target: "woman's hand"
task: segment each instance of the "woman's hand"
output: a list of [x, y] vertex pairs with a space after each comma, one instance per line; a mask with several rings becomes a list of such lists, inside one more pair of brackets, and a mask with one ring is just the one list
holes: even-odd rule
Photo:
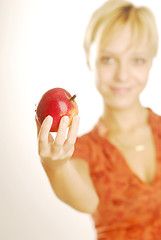
[[68, 160], [70, 159], [74, 151], [74, 145], [77, 137], [79, 122], [79, 116], [77, 115], [75, 116], [74, 116], [71, 124], [68, 131], [67, 132], [69, 120], [70, 119], [66, 116], [62, 117], [60, 122], [58, 131], [56, 135], [55, 140], [52, 136], [50, 132], [49, 133], [52, 124], [52, 120], [53, 120], [51, 116], [47, 116], [44, 120], [41, 127], [36, 118], [36, 120], [38, 137], [38, 152], [42, 163], [44, 167], [54, 168], [63, 164]]

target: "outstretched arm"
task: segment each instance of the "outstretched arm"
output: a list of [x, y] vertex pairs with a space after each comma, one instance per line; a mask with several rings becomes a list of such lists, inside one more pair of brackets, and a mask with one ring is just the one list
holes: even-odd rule
[[93, 185], [89, 174], [88, 165], [84, 160], [80, 159], [71, 159], [72, 155], [74, 151], [74, 146], [76, 139], [78, 130], [79, 122], [79, 117], [77, 116], [74, 117], [71, 125], [67, 133], [69, 119], [66, 116], [62, 118], [59, 127], [55, 140], [54, 140], [49, 132], [52, 124], [52, 119], [49, 115], [44, 121], [41, 127], [39, 125], [37, 121], [38, 135], [38, 150], [42, 165], [46, 173], [51, 185], [53, 190], [59, 199], [66, 203], [75, 209], [82, 212], [93, 213], [97, 207], [99, 200], [96, 192]]

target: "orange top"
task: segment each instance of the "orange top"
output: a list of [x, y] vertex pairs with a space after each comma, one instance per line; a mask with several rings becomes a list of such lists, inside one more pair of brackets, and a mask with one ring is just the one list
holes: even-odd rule
[[77, 157], [82, 158], [88, 162], [90, 167], [90, 174], [100, 199], [99, 205], [96, 211], [92, 216], [94, 220], [97, 233], [98, 240], [161, 240], [161, 117], [156, 114], [149, 109], [149, 123], [152, 130], [156, 148], [157, 162], [156, 176], [153, 183], [149, 184], [142, 181], [130, 170], [123, 156], [116, 147], [101, 135], [99, 130], [100, 122], [96, 125], [92, 131], [82, 136], [77, 138], [75, 149], [73, 157]]

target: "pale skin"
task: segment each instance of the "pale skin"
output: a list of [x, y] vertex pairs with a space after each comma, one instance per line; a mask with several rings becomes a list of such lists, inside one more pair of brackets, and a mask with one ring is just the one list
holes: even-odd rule
[[[148, 110], [141, 105], [139, 98], [140, 94], [146, 86], [153, 59], [152, 53], [147, 42], [143, 41], [139, 46], [131, 46], [131, 34], [129, 26], [128, 26], [116, 34], [113, 39], [99, 54], [93, 71], [95, 76], [96, 86], [103, 98], [104, 102], [104, 112], [102, 116], [102, 120], [108, 127], [109, 132], [108, 137], [112, 143], [116, 145], [123, 154], [130, 169], [134, 173], [144, 182], [150, 183], [155, 179], [156, 163], [155, 148], [151, 128], [148, 123]], [[145, 144], [145, 151], [141, 152], [136, 152], [131, 148], [127, 148], [123, 146], [134, 146], [138, 144]], [[120, 145], [117, 140], [123, 144]]]
[[[148, 116], [148, 110], [141, 106], [139, 99], [140, 94], [146, 85], [153, 58], [151, 54], [149, 46], [145, 43], [139, 47], [134, 46], [130, 46], [131, 40], [130, 30], [126, 28], [119, 33], [119, 42], [118, 36], [114, 36], [113, 40], [100, 52], [92, 69], [95, 76], [96, 87], [103, 97], [104, 107], [104, 111], [101, 118], [105, 126], [108, 126], [109, 133], [108, 137], [111, 142], [116, 145], [125, 157], [127, 163], [132, 173], [136, 174], [140, 179], [148, 184], [152, 182], [155, 176], [155, 169], [156, 165], [155, 154], [155, 147], [151, 130], [147, 120]], [[68, 129], [68, 117], [62, 117], [57, 134], [54, 140], [49, 131], [52, 123], [52, 119], [49, 115], [40, 127], [37, 121], [38, 137], [38, 151], [42, 165], [46, 173], [55, 194], [63, 201], [78, 211], [89, 213], [93, 213], [96, 209], [99, 203], [99, 198], [94, 187], [90, 176], [88, 164], [82, 159], [73, 159], [72, 156], [79, 126], [79, 116], [75, 116], [70, 127]], [[137, 153], [131, 150], [124, 148], [115, 141], [117, 139], [125, 144], [130, 143], [132, 146], [139, 143], [145, 143], [147, 147], [145, 151]], [[68, 133], [66, 138], [67, 130]]]
[[[88, 166], [86, 162], [80, 159], [71, 159], [74, 149], [74, 144], [76, 140], [78, 130], [79, 122], [79, 116], [74, 116], [71, 126], [68, 128], [68, 124], [69, 120], [68, 117], [62, 117], [57, 134], [55, 140], [54, 140], [49, 132], [52, 124], [52, 119], [49, 115], [44, 121], [41, 128], [36, 119], [38, 131], [38, 150], [42, 165], [49, 179], [51, 185], [57, 197], [75, 209], [81, 212], [90, 213], [94, 212], [98, 204], [98, 197], [94, 188], [91, 178], [90, 178]], [[67, 129], [68, 133], [66, 139], [66, 135]]]

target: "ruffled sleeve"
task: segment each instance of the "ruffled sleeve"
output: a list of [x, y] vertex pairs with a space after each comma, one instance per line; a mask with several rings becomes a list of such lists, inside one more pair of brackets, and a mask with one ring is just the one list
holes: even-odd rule
[[75, 145], [75, 148], [72, 158], [80, 158], [86, 161], [90, 166], [91, 167], [92, 167], [95, 161], [94, 162], [95, 156], [95, 144], [94, 144], [92, 139], [90, 135], [90, 133], [89, 133], [87, 134], [86, 134], [77, 138]]

